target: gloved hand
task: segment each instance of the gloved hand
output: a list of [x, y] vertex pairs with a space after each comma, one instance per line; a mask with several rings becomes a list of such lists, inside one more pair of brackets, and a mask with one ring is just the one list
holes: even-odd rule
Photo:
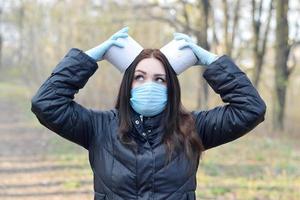
[[95, 61], [99, 61], [103, 60], [103, 57], [107, 50], [113, 45], [118, 47], [123, 48], [124, 46], [121, 42], [117, 41], [115, 41], [119, 38], [124, 38], [128, 37], [128, 27], [125, 27], [115, 33], [107, 40], [101, 44], [93, 48], [86, 51], [85, 53], [95, 60]]
[[197, 65], [208, 65], [215, 61], [218, 57], [218, 56], [202, 48], [193, 42], [191, 38], [189, 36], [182, 33], [174, 33], [173, 35], [175, 40], [185, 40], [185, 43], [179, 47], [180, 50], [187, 47], [191, 48], [191, 49], [198, 59]]

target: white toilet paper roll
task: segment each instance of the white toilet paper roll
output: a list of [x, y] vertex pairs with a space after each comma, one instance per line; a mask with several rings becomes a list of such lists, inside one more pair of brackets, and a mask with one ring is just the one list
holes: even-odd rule
[[143, 49], [143, 47], [132, 38], [129, 36], [126, 38], [118, 38], [117, 42], [118, 41], [122, 42], [124, 44], [124, 48], [120, 48], [115, 46], [113, 46], [105, 53], [104, 58], [105, 59], [113, 65], [120, 71], [123, 73], [130, 65], [133, 61], [140, 53]]
[[173, 40], [170, 42], [160, 49], [160, 50], [167, 58], [172, 67], [177, 74], [178, 75], [184, 71], [188, 68], [196, 64], [198, 59], [190, 48], [186, 48], [179, 50], [178, 48], [182, 45], [183, 45], [185, 41], [183, 40]]

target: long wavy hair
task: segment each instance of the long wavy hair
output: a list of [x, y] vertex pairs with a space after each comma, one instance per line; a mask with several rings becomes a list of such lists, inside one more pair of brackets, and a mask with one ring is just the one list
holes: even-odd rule
[[164, 54], [158, 49], [144, 49], [135, 59], [126, 70], [121, 83], [115, 107], [118, 111], [119, 115], [119, 137], [122, 143], [129, 145], [136, 145], [135, 141], [129, 136], [129, 131], [131, 131], [133, 127], [130, 114], [132, 111], [130, 105], [131, 90], [135, 69], [139, 62], [144, 59], [153, 57], [159, 60], [163, 65], [166, 73], [166, 77], [168, 96], [166, 107], [164, 111], [162, 123], [164, 127], [164, 131], [163, 142], [166, 146], [168, 156], [165, 163], [171, 162], [172, 155], [175, 151], [183, 149], [189, 161], [196, 161], [197, 163], [204, 149], [201, 139], [196, 133], [195, 125], [195, 121], [191, 113], [184, 108], [181, 101], [181, 94], [180, 85], [176, 74]]

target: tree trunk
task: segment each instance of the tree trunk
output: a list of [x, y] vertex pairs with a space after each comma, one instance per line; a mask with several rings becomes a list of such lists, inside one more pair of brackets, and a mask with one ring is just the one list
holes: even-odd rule
[[[2, 46], [3, 42], [2, 33], [0, 33], [0, 73], [2, 69]], [[0, 27], [2, 30], [2, 22], [3, 24], [2, 17], [2, 7], [0, 7]]]
[[[234, 6], [233, 3], [228, 3], [228, 1], [227, 0], [223, 0], [222, 2], [223, 6], [224, 20], [224, 38], [225, 54], [231, 57], [233, 52], [234, 44], [236, 33], [238, 26], [239, 21], [240, 1], [241, 0], [236, 0]], [[229, 12], [233, 12], [233, 19], [230, 18]], [[230, 24], [232, 21], [232, 26], [230, 26]], [[234, 9], [229, 8], [232, 6]]]
[[229, 25], [229, 17], [228, 8], [228, 4], [227, 0], [224, 0], [222, 1], [223, 3], [224, 22], [224, 38], [225, 54], [228, 54], [226, 55], [231, 56], [230, 46], [229, 41], [229, 32], [228, 34], [229, 28], [228, 29]]
[[276, 0], [276, 30], [275, 53], [275, 96], [274, 107], [273, 118], [274, 116], [273, 122], [273, 126], [274, 130], [284, 130], [284, 115], [286, 99], [286, 94], [289, 72], [287, 64], [289, 52], [290, 48], [288, 43], [289, 31], [287, 15], [288, 11], [288, 0]]
[[264, 32], [260, 31], [262, 30], [262, 25], [265, 23], [262, 23], [262, 6], [263, 0], [259, 1], [259, 6], [257, 6], [256, 1], [257, 0], [252, 0], [252, 21], [254, 40], [253, 54], [254, 64], [254, 70], [252, 79], [255, 86], [256, 87], [258, 87], [264, 62], [264, 57], [266, 53], [266, 46], [267, 40], [269, 33], [270, 27], [270, 23], [272, 16], [273, 5], [273, 0], [270, 1], [266, 26]]
[[[209, 6], [210, 8], [209, 1], [207, 0], [200, 0], [199, 3], [199, 10], [202, 14], [203, 18], [200, 22], [200, 28], [201, 32], [200, 33], [196, 35], [197, 39], [198, 42], [201, 47], [209, 51], [210, 49], [210, 47], [207, 40], [208, 23], [209, 13]], [[202, 76], [204, 69], [205, 68], [201, 67], [200, 74], [200, 78], [199, 82], [200, 86], [200, 91], [202, 91], [198, 93], [198, 109], [207, 109], [208, 107], [208, 99], [209, 95], [208, 84], [205, 80], [203, 80]]]
[[2, 43], [3, 45], [2, 35], [0, 35], [0, 72], [2, 69]]

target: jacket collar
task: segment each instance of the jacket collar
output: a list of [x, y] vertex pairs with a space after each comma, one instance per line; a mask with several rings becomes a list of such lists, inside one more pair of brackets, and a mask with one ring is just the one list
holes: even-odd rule
[[[162, 119], [164, 115], [164, 112], [162, 112], [154, 116], [148, 117], [146, 117], [138, 113], [132, 109], [131, 110], [132, 122], [135, 124], [144, 124], [142, 125], [146, 128], [158, 128], [161, 124]], [[138, 123], [136, 122], [139, 121]]]
[[139, 141], [143, 143], [145, 143], [148, 139], [148, 141], [152, 146], [161, 142], [163, 134], [163, 122], [162, 120], [164, 116], [164, 112], [163, 112], [151, 117], [147, 117], [143, 116], [131, 109], [131, 120], [133, 125], [133, 129], [132, 136]]

